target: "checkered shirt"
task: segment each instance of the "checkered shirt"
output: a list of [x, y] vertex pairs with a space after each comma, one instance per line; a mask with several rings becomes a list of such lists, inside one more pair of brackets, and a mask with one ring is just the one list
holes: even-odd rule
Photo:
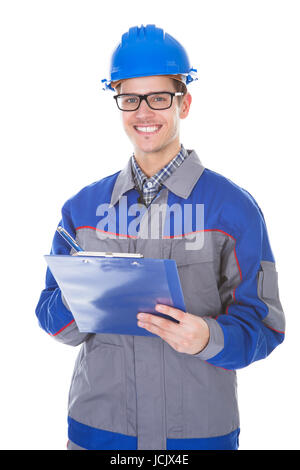
[[148, 178], [143, 172], [137, 162], [133, 154], [131, 158], [132, 173], [136, 188], [143, 197], [143, 200], [147, 208], [158, 193], [161, 187], [164, 182], [182, 163], [188, 155], [187, 151], [181, 143], [181, 148], [178, 154], [166, 165], [161, 169], [154, 175]]

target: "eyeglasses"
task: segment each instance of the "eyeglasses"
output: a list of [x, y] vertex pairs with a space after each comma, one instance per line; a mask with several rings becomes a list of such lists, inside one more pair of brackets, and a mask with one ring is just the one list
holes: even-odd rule
[[157, 92], [149, 94], [142, 95], [134, 94], [120, 94], [113, 96], [116, 101], [118, 108], [123, 111], [136, 111], [139, 107], [142, 101], [145, 100], [150, 108], [156, 110], [162, 110], [170, 108], [172, 105], [174, 95], [175, 96], [181, 96], [185, 94], [182, 92]]

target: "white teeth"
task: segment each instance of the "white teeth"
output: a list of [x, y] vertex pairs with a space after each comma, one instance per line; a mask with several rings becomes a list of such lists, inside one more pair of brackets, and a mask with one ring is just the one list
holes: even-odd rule
[[160, 126], [146, 127], [140, 127], [136, 126], [136, 129], [142, 132], [154, 132], [159, 129]]

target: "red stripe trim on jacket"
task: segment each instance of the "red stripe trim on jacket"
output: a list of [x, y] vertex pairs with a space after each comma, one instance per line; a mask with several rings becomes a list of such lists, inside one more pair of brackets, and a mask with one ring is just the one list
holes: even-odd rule
[[50, 332], [50, 336], [55, 336], [59, 334], [61, 332], [66, 328], [72, 324], [75, 320], [73, 318], [73, 320], [63, 327], [58, 331], [56, 333], [52, 334]]

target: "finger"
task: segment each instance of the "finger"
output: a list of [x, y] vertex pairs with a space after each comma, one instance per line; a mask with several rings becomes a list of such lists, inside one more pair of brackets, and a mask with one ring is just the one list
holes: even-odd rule
[[[149, 331], [159, 336], [164, 340], [168, 342], [170, 341], [175, 343], [179, 343], [182, 339], [180, 335], [178, 335], [178, 332], [174, 332], [169, 329], [165, 329], [160, 326], [159, 325], [152, 322], [142, 321], [139, 320], [137, 324], [139, 325], [137, 326], [144, 328]], [[174, 323], [170, 321], [169, 321], [169, 323]]]
[[179, 309], [177, 309], [173, 307], [162, 304], [156, 304], [155, 309], [160, 312], [170, 316], [175, 319], [179, 321], [179, 322], [183, 322], [187, 314], [183, 311]]
[[174, 321], [161, 317], [157, 315], [146, 313], [140, 312], [137, 316], [138, 320], [143, 321], [141, 322], [151, 323], [165, 330], [173, 333], [180, 336], [181, 334], [182, 325], [179, 324], [181, 323], [175, 323]]

